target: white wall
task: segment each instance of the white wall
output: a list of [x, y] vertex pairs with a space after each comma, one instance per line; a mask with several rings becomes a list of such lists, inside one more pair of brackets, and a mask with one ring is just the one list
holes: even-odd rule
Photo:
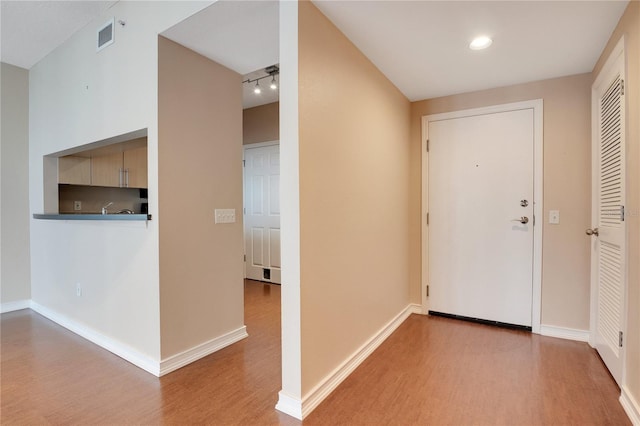
[[0, 282], [2, 310], [27, 304], [31, 296], [30, 282], [29, 235], [28, 129], [28, 71], [2, 62], [0, 71], [1, 83], [1, 167], [1, 221], [0, 261], [1, 267]]
[[[43, 213], [43, 156], [142, 128], [148, 128], [149, 212], [154, 218], [149, 223], [55, 221], [31, 220], [31, 243], [32, 301], [155, 362], [160, 358], [158, 227], [160, 218], [158, 214], [157, 89], [157, 46], [159, 33], [210, 4], [212, 2], [138, 2], [120, 1], [32, 68], [30, 74], [30, 144], [29, 148], [31, 213]], [[114, 44], [97, 53], [95, 47], [96, 29], [112, 17], [127, 22], [125, 27], [116, 24]], [[81, 298], [76, 296], [76, 283], [82, 284], [83, 292]]]

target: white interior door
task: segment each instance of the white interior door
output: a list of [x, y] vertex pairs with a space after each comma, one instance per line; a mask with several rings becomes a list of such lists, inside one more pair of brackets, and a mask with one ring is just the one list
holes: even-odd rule
[[280, 174], [279, 165], [279, 144], [254, 147], [249, 146], [245, 148], [244, 189], [245, 263], [245, 270], [246, 278], [281, 284], [280, 227], [280, 212], [279, 189]]
[[593, 200], [592, 221], [593, 228], [587, 230], [587, 234], [592, 236], [592, 323], [591, 344], [595, 347], [617, 383], [621, 384], [623, 361], [623, 338], [626, 283], [626, 228], [624, 218], [625, 189], [625, 106], [623, 91], [624, 53], [617, 50], [594, 83], [592, 96], [593, 136], [592, 199]]
[[430, 313], [440, 313], [469, 318], [528, 327], [532, 327], [532, 316], [534, 224], [534, 109], [530, 108], [433, 121], [428, 122], [428, 193], [429, 221], [428, 225], [429, 303]]

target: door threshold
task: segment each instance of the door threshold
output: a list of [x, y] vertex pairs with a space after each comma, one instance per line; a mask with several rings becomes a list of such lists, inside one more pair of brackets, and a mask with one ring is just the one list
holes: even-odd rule
[[497, 327], [530, 332], [532, 331], [532, 326], [526, 326], [490, 320], [475, 318], [453, 314], [444, 313], [430, 310], [428, 313], [429, 315], [442, 317], [476, 323], [493, 326]]

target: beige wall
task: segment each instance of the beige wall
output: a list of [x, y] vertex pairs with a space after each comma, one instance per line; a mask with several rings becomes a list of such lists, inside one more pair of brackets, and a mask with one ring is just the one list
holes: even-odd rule
[[299, 2], [299, 86], [299, 128], [301, 295], [302, 389], [303, 396], [409, 304], [408, 276], [409, 130], [410, 103], [341, 32], [310, 2]]
[[29, 224], [29, 149], [28, 142], [29, 130], [28, 126], [29, 106], [29, 75], [28, 70], [2, 63], [0, 72], [1, 82], [1, 136], [1, 202], [2, 208], [0, 254], [1, 274], [0, 279], [1, 287], [0, 301], [4, 304], [10, 302], [23, 301], [31, 298], [30, 277]]
[[627, 235], [629, 267], [627, 281], [628, 290], [627, 303], [626, 355], [623, 384], [629, 394], [640, 404], [640, 1], [631, 1], [613, 33], [608, 43], [594, 69], [593, 78], [594, 81], [619, 39], [624, 35], [627, 60], [626, 67], [625, 93], [627, 113], [626, 129], [627, 167]]
[[243, 110], [243, 144], [251, 144], [255, 143], [275, 141], [280, 139], [279, 130], [279, 102], [267, 104]]
[[[421, 117], [425, 115], [542, 98], [544, 103], [544, 182], [543, 219], [543, 247], [542, 300], [541, 324], [584, 330], [589, 330], [590, 264], [589, 240], [583, 231], [590, 226], [590, 167], [591, 163], [590, 114], [590, 96], [591, 74], [579, 75], [445, 97], [413, 103], [411, 109], [411, 251], [411, 301], [420, 303], [420, 274], [421, 256], [420, 248], [421, 152]], [[548, 225], [548, 210], [560, 210], [560, 225]]]
[[[160, 294], [161, 355], [163, 359], [243, 326], [243, 286], [242, 177], [242, 91], [240, 75], [160, 36], [159, 43], [158, 146]], [[214, 224], [214, 209], [236, 209], [236, 224]]]

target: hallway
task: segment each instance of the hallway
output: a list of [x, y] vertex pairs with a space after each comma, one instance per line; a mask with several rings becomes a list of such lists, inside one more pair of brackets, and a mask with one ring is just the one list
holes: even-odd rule
[[[598, 424], [625, 425], [630, 423], [618, 402], [619, 390], [592, 349], [586, 344], [445, 319], [412, 315], [384, 344], [304, 421], [310, 425], [446, 424], [457, 425], [471, 424], [486, 425]], [[204, 424], [299, 425], [298, 421], [274, 410], [280, 385], [280, 287], [247, 280], [245, 284], [245, 317], [249, 338], [233, 345], [159, 379], [28, 310], [2, 314], [1, 405], [0, 423], [4, 425], [23, 424]]]

